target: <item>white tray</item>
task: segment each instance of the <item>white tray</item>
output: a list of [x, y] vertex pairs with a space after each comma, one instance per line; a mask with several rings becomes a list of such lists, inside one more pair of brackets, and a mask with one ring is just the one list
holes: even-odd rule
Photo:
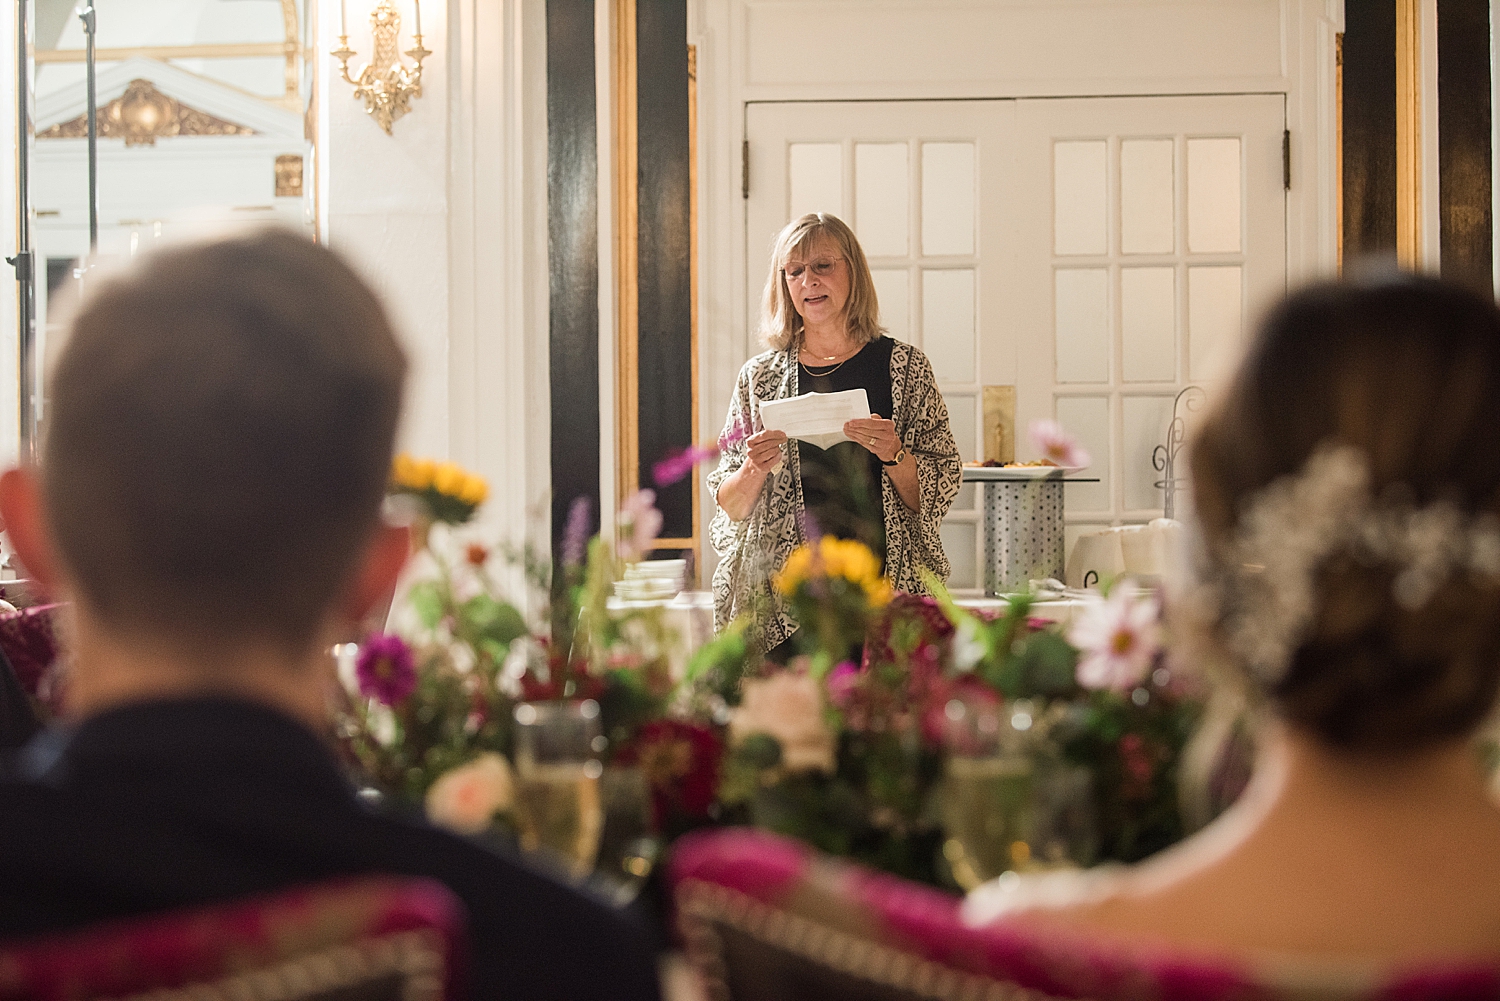
[[1043, 466], [1021, 467], [986, 467], [964, 466], [962, 470], [964, 482], [1007, 481], [1026, 481], [1047, 478], [1062, 478], [1083, 471], [1086, 467]]

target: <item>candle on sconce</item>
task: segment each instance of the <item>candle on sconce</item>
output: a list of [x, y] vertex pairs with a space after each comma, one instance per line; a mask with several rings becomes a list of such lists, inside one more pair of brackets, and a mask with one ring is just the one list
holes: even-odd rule
[[420, 0], [414, 0], [415, 14], [415, 36], [422, 36], [420, 5]]
[[340, 0], [340, 33], [342, 37], [347, 37], [347, 0]]

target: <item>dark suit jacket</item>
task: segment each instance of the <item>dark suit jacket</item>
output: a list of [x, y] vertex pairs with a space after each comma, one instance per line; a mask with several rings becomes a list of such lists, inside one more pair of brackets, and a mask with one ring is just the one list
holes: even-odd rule
[[422, 823], [383, 815], [361, 804], [320, 738], [281, 714], [256, 704], [223, 698], [135, 704], [100, 714], [72, 730], [48, 730], [37, 736], [0, 776], [0, 939], [53, 931], [105, 919], [215, 902], [347, 875], [375, 873], [432, 877], [452, 889], [467, 906], [472, 993], [476, 998], [653, 1001], [659, 997], [653, 955], [642, 930], [609, 907], [495, 852]]
[[34, 736], [41, 726], [35, 712], [6, 655], [0, 650], [0, 751], [8, 751], [22, 746]]

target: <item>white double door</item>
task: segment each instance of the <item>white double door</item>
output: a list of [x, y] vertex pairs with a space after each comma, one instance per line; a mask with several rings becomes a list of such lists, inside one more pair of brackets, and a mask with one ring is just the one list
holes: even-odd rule
[[[747, 108], [748, 172], [746, 283], [752, 331], [774, 236], [788, 220], [809, 211], [833, 211], [853, 226], [871, 262], [884, 323], [894, 336], [920, 346], [933, 362], [963, 458], [983, 458], [983, 387], [1015, 386], [1018, 459], [1036, 457], [1024, 431], [1038, 417], [1056, 418], [1088, 447], [1099, 483], [1067, 486], [1069, 545], [1081, 530], [1160, 517], [1163, 498], [1151, 452], [1165, 437], [1175, 395], [1188, 384], [1212, 382], [1236, 358], [1247, 322], [1285, 290], [1284, 99], [1278, 95], [1182, 97], [752, 104]], [[943, 529], [956, 590], [979, 587], [981, 538], [975, 490], [966, 485]]]

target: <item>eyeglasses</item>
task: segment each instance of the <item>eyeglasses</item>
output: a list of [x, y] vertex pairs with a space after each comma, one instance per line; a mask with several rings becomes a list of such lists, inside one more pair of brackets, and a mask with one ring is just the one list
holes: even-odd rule
[[807, 264], [799, 263], [793, 263], [781, 269], [783, 274], [788, 282], [796, 282], [803, 279], [809, 271], [815, 276], [822, 278], [832, 274], [841, 258], [821, 259]]

